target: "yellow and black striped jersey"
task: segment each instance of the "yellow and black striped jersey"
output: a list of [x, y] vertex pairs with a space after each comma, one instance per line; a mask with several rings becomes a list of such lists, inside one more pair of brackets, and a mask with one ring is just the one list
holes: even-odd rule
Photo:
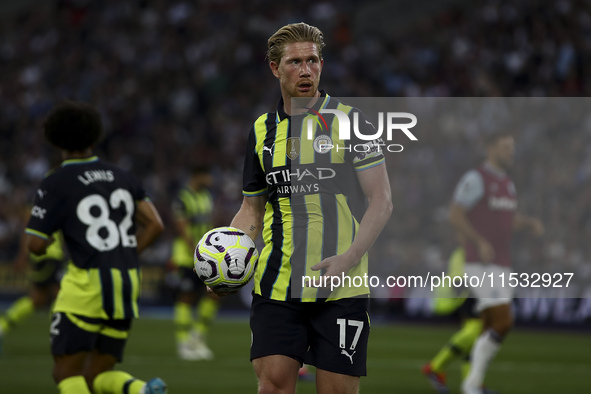
[[[375, 146], [354, 136], [349, 140], [340, 140], [339, 125], [335, 115], [325, 114], [319, 122], [317, 112], [324, 109], [337, 109], [350, 116], [353, 108], [342, 103], [321, 91], [321, 97], [307, 114], [289, 116], [284, 112], [282, 98], [276, 112], [263, 114], [256, 121], [250, 131], [245, 159], [243, 178], [243, 192], [245, 196], [267, 195], [262, 236], [265, 244], [260, 256], [255, 275], [255, 293], [276, 300], [295, 300], [308, 302], [326, 299], [330, 300], [369, 294], [368, 287], [339, 288], [332, 293], [328, 290], [301, 286], [303, 276], [320, 277], [322, 271], [312, 271], [311, 267], [327, 257], [344, 253], [351, 246], [367, 203], [355, 172], [384, 163], [384, 156], [379, 149], [352, 149], [356, 145]], [[367, 274], [367, 255], [348, 273], [352, 276]], [[357, 123], [365, 130], [372, 125], [362, 120]], [[376, 135], [372, 128], [366, 135]], [[309, 130], [311, 124], [313, 132]]]
[[177, 199], [173, 202], [173, 209], [175, 217], [186, 220], [188, 223], [190, 235], [194, 241], [194, 245], [187, 245], [184, 239], [179, 237], [174, 241], [172, 253], [172, 261], [179, 266], [193, 267], [193, 248], [198, 242], [204, 234], [212, 228], [212, 218], [214, 206], [214, 202], [211, 193], [205, 188], [197, 191], [187, 186], [179, 191]]
[[57, 230], [61, 231], [71, 259], [54, 307], [55, 312], [69, 312], [88, 317], [122, 319], [138, 316], [137, 300], [140, 288], [140, 275], [137, 248], [135, 212], [137, 202], [147, 198], [144, 190], [137, 179], [127, 172], [94, 156], [86, 159], [64, 161], [60, 168], [50, 174], [41, 182], [27, 227], [26, 233], [46, 239]]

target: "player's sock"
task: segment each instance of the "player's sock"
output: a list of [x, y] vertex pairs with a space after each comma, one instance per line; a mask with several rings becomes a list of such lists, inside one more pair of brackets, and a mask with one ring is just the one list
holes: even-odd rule
[[100, 374], [96, 377], [93, 383], [94, 391], [95, 394], [143, 394], [144, 388], [146, 382], [135, 378], [127, 372], [119, 371], [108, 371]]
[[451, 341], [457, 348], [461, 349], [463, 355], [469, 355], [475, 342], [482, 333], [482, 320], [479, 318], [471, 318], [465, 320], [462, 329], [453, 337]]
[[15, 301], [9, 308], [6, 312], [4, 316], [0, 318], [0, 328], [3, 334], [6, 334], [10, 328], [19, 323], [25, 319], [33, 313], [34, 307], [32, 299], [28, 296], [24, 296]]
[[80, 375], [78, 376], [74, 376], [64, 379], [58, 383], [59, 394], [92, 394], [88, 387], [85, 378]]
[[503, 337], [493, 330], [489, 329], [480, 336], [473, 347], [471, 357], [472, 362], [470, 372], [464, 381], [462, 387], [465, 392], [470, 392], [470, 390], [477, 390], [482, 387], [485, 374], [489, 364], [499, 350]]
[[471, 361], [469, 356], [467, 356], [462, 360], [460, 369], [461, 377], [462, 381], [466, 379], [469, 374], [471, 367]]
[[7, 320], [4, 316], [0, 316], [0, 336], [6, 333], [7, 332], [9, 328], [9, 324]]
[[205, 336], [212, 322], [217, 314], [219, 302], [208, 297], [203, 297], [199, 303], [197, 310], [198, 312], [198, 317], [197, 321], [194, 326], [195, 331], [201, 336]]
[[449, 363], [451, 361], [457, 357], [464, 356], [469, 354], [474, 343], [480, 334], [482, 327], [482, 323], [480, 319], [467, 319], [461, 329], [452, 336], [450, 340], [436, 355], [430, 362], [431, 367], [434, 372], [442, 372]]
[[191, 326], [193, 321], [190, 305], [182, 302], [177, 302], [174, 307], [174, 314], [175, 332], [177, 343], [184, 343], [189, 339]]
[[430, 362], [431, 367], [432, 371], [437, 372], [443, 372], [448, 364], [452, 360], [458, 356], [458, 351], [449, 343], [443, 346]]

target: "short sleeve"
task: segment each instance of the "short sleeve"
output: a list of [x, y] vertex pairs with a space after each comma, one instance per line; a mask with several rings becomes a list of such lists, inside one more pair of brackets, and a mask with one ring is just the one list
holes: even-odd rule
[[131, 190], [133, 197], [135, 201], [149, 200], [149, 198], [142, 184], [139, 180], [139, 179], [134, 176], [131, 174], [129, 174], [131, 179], [131, 186], [132, 190]]
[[65, 210], [63, 209], [62, 196], [60, 192], [60, 188], [50, 181], [53, 179], [48, 177], [43, 180], [36, 192], [33, 209], [32, 207], [30, 218], [25, 230], [26, 233], [40, 237], [44, 239], [49, 239], [50, 235], [59, 229], [62, 221]]
[[484, 183], [481, 174], [476, 170], [471, 170], [462, 177], [455, 189], [453, 198], [453, 202], [467, 209], [470, 209], [477, 204], [480, 199], [484, 196]]
[[243, 195], [248, 196], [255, 196], [267, 193], [267, 183], [266, 183], [264, 170], [262, 169], [256, 148], [257, 144], [254, 126], [250, 131], [245, 154], [243, 174]]
[[[385, 158], [383, 152], [385, 145], [383, 139], [379, 138], [369, 141], [359, 139], [353, 131], [351, 138], [351, 142], [354, 148], [351, 150], [352, 162], [356, 171], [360, 171], [371, 168], [385, 162]], [[357, 124], [358, 124], [359, 132], [363, 135], [375, 135], [377, 132], [374, 125], [370, 122], [362, 112], [357, 112], [359, 117]], [[352, 125], [355, 119], [351, 119]]]

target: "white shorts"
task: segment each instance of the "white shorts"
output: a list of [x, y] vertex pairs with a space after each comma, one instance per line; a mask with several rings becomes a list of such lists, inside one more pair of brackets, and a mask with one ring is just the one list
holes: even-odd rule
[[[512, 271], [510, 268], [493, 264], [473, 263], [465, 263], [465, 272], [469, 278], [474, 276], [479, 278], [480, 286], [470, 287], [471, 296], [477, 299], [475, 307], [475, 312], [479, 313], [488, 308], [505, 304], [510, 304], [513, 297], [514, 289], [507, 285], [507, 279]], [[503, 287], [499, 276], [504, 273], [505, 275], [505, 286]], [[490, 275], [492, 272], [492, 282]], [[484, 276], [484, 281], [481, 280]]]

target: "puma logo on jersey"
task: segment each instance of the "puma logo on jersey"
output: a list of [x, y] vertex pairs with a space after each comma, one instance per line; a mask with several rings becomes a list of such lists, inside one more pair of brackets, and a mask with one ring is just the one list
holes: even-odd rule
[[353, 353], [349, 355], [347, 351], [343, 349], [342, 351], [341, 349], [341, 354], [344, 355], [346, 355], [350, 360], [351, 364], [353, 364], [353, 356], [356, 352], [357, 351], [353, 351]]
[[263, 146], [263, 154], [266, 151], [268, 151], [271, 156], [273, 156], [273, 151], [274, 143], [271, 147]]
[[39, 194], [40, 199], [43, 199], [44, 195], [47, 194], [47, 191], [44, 191], [40, 189], [38, 189], [37, 192], [38, 196]]

